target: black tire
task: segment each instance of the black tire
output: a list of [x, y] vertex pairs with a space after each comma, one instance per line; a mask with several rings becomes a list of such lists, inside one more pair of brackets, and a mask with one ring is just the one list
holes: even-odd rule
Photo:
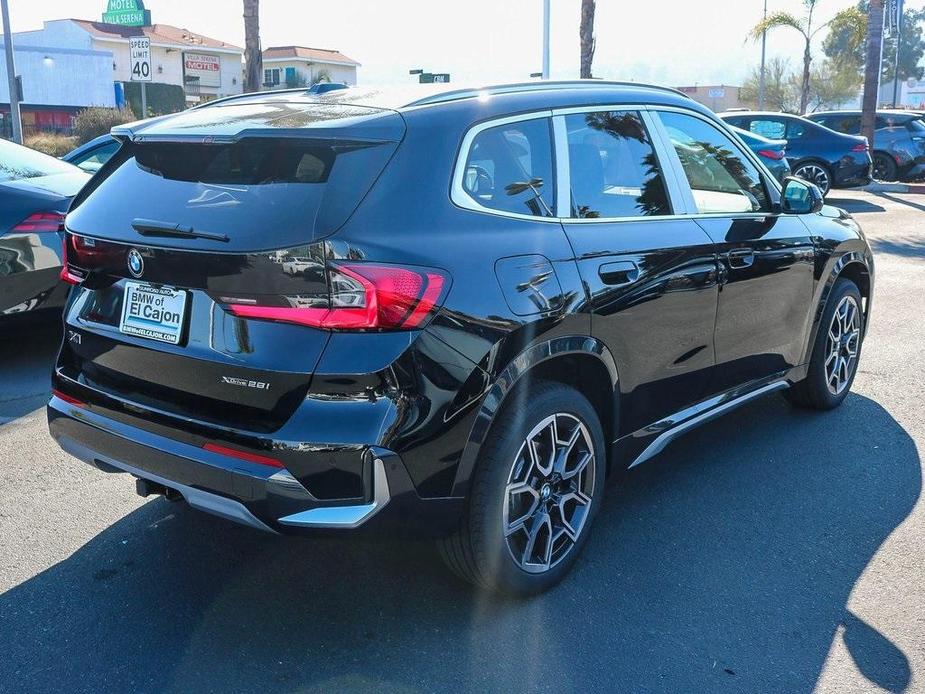
[[873, 175], [876, 180], [891, 182], [897, 180], [898, 176], [897, 164], [893, 158], [887, 154], [880, 152], [873, 153]]
[[[535, 382], [526, 387], [519, 387], [500, 412], [481, 451], [470, 489], [466, 512], [460, 529], [453, 535], [438, 542], [441, 554], [448, 566], [461, 578], [485, 589], [516, 596], [534, 595], [555, 586], [566, 575], [586, 542], [603, 495], [606, 460], [605, 440], [597, 414], [586, 398], [574, 389], [557, 383]], [[575, 540], [559, 537], [570, 544], [557, 562], [542, 570], [517, 561], [505, 535], [505, 513], [511, 512], [506, 490], [512, 477], [516, 478], [520, 454], [524, 451], [526, 436], [551, 418], [564, 428], [577, 419], [585, 429], [575, 437], [591, 444], [594, 467], [578, 474], [578, 484], [593, 484], [589, 504], [580, 507], [586, 510]], [[526, 543], [529, 533], [526, 522], [520, 530], [510, 533], [513, 543], [522, 536]], [[537, 497], [538, 511], [542, 515], [543, 504], [554, 504], [554, 496], [547, 502], [540, 493]], [[555, 505], [546, 515], [550, 518], [559, 513]], [[547, 537], [552, 537], [553, 528], [551, 520]], [[544, 549], [548, 557], [554, 550]]]
[[832, 188], [834, 181], [831, 169], [826, 165], [818, 161], [805, 161], [796, 166], [793, 171], [793, 175], [801, 178], [818, 186], [825, 197]]
[[[857, 369], [865, 330], [862, 298], [857, 286], [848, 278], [838, 278], [826, 303], [815, 340], [806, 378], [792, 385], [785, 394], [788, 400], [796, 406], [819, 410], [830, 410], [840, 405], [850, 391]], [[855, 356], [845, 371], [848, 375], [843, 381], [843, 386], [835, 393], [830, 386], [830, 379], [827, 370], [827, 360], [831, 353], [830, 346], [835, 343], [830, 341], [829, 334], [837, 310], [842, 306], [842, 301], [854, 301], [857, 312], [858, 337], [854, 346]]]

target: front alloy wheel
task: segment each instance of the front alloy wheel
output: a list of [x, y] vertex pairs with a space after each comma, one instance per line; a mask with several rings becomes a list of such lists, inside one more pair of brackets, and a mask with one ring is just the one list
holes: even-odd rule
[[505, 490], [503, 521], [507, 547], [512, 559], [526, 572], [535, 573], [547, 571], [565, 558], [574, 547], [585, 525], [594, 495], [596, 462], [593, 443], [586, 426], [572, 414], [557, 413], [542, 420], [524, 440], [514, 460]]
[[829, 172], [824, 166], [813, 163], [800, 165], [793, 173], [794, 175], [816, 185], [825, 196], [831, 188], [831, 178]]
[[860, 309], [853, 295], [847, 295], [841, 299], [832, 317], [827, 334], [825, 368], [827, 388], [834, 395], [840, 395], [849, 384], [854, 373], [860, 342]]

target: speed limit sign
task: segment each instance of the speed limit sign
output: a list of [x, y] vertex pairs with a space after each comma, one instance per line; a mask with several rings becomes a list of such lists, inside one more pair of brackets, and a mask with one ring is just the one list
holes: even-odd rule
[[151, 67], [150, 46], [150, 38], [146, 37], [130, 37], [130, 53], [131, 81], [152, 81]]

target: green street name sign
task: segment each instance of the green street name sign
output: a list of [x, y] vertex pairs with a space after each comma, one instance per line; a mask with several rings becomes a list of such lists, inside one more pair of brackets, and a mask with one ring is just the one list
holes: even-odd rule
[[150, 12], [144, 8], [143, 0], [108, 0], [107, 11], [102, 14], [102, 21], [105, 23], [122, 25], [127, 26], [151, 26], [151, 17]]

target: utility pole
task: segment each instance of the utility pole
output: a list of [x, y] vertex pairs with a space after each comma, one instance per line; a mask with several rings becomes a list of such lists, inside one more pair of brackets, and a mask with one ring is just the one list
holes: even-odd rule
[[892, 100], [892, 107], [897, 109], [897, 101], [899, 77], [900, 53], [902, 44], [903, 14], [904, 10], [903, 5], [903, 0], [892, 0], [894, 5], [893, 11], [897, 12], [896, 23], [896, 30], [897, 36], [894, 57], [894, 74]]
[[870, 0], [869, 7], [866, 43], [866, 56], [864, 86], [862, 102], [861, 134], [867, 138], [869, 147], [873, 151], [874, 143], [876, 108], [878, 104], [882, 57], [884, 18], [884, 0]]
[[10, 113], [12, 124], [12, 133], [13, 141], [19, 144], [23, 144], [23, 139], [20, 106], [19, 84], [16, 75], [12, 34], [10, 28], [8, 0], [0, 0], [0, 12], [2, 12], [2, 18], [6, 64], [8, 79], [10, 102]]
[[543, 41], [542, 64], [542, 79], [546, 80], [550, 79], [550, 0], [543, 0]]
[[[761, 50], [761, 59], [759, 85], [759, 110], [765, 110], [766, 86], [766, 39], [767, 31], [762, 31]], [[767, 19], [767, 0], [764, 0], [763, 19]]]

